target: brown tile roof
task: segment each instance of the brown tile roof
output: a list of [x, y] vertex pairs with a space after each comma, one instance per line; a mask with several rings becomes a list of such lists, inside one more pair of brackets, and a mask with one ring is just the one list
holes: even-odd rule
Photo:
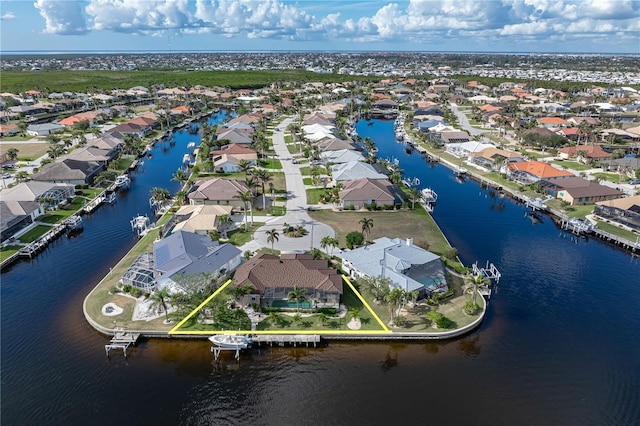
[[259, 253], [238, 268], [234, 277], [236, 286], [251, 285], [263, 295], [266, 288], [292, 288], [296, 286], [307, 289], [314, 289], [342, 293], [342, 278], [335, 269], [329, 268], [326, 260], [316, 260], [309, 254], [284, 254], [280, 257], [263, 253]]
[[232, 200], [238, 198], [238, 192], [244, 192], [248, 191], [248, 187], [242, 182], [237, 180], [217, 178], [209, 180], [201, 180], [196, 183], [197, 187], [193, 192], [189, 193], [188, 198], [196, 200]]
[[585, 151], [588, 158], [609, 158], [610, 154], [604, 151], [601, 146], [597, 145], [579, 145], [577, 146], [573, 146], [561, 148], [558, 151], [558, 152], [567, 154], [571, 156], [577, 156], [579, 151]]

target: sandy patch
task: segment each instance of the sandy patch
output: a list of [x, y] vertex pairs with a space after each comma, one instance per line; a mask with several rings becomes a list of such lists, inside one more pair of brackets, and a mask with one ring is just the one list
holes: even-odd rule
[[122, 314], [124, 310], [120, 307], [114, 303], [110, 302], [109, 302], [102, 307], [101, 311], [103, 315], [108, 316], [116, 316]]
[[347, 327], [352, 330], [359, 330], [361, 327], [361, 320], [357, 318], [353, 318], [347, 323]]

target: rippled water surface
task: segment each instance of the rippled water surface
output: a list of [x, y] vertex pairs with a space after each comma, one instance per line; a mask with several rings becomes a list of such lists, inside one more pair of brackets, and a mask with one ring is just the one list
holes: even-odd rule
[[177, 424], [334, 425], [363, 424], [586, 425], [634, 425], [640, 423], [640, 265], [637, 259], [595, 240], [577, 240], [560, 232], [546, 216], [537, 225], [524, 215], [524, 208], [504, 198], [496, 197], [473, 182], [460, 183], [442, 166], [429, 167], [417, 153], [409, 154], [393, 140], [392, 122], [374, 120], [372, 125], [358, 124], [358, 132], [377, 141], [380, 157], [398, 158], [408, 177], [419, 177], [423, 186], [431, 186], [440, 194], [434, 217], [465, 263], [492, 261], [504, 275], [491, 300], [487, 317], [478, 331], [455, 341], [422, 343], [349, 343], [332, 341], [320, 348], [254, 348], [237, 363], [225, 353], [217, 366], [205, 341], [163, 340], [142, 341], [127, 360], [118, 354], [107, 360], [102, 346], [109, 340], [93, 331], [84, 320], [81, 307], [84, 296], [135, 242], [128, 221], [138, 213], [147, 213], [150, 188], [161, 185], [175, 191], [178, 184], [169, 180], [194, 136], [180, 132], [173, 148], [158, 146], [135, 179], [132, 188], [112, 206], [103, 206], [85, 220], [85, 231], [71, 239], [63, 237], [31, 262], [19, 263], [1, 274], [2, 425], [48, 424], [140, 425]]

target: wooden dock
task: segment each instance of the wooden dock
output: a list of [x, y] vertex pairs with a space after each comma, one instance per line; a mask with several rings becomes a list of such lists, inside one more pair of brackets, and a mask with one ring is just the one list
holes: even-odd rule
[[320, 335], [314, 334], [305, 334], [301, 335], [258, 335], [252, 336], [253, 345], [257, 344], [259, 345], [266, 344], [270, 346], [276, 345], [279, 346], [284, 346], [289, 345], [296, 346], [305, 344], [308, 347], [311, 343], [315, 348], [321, 340]]
[[110, 344], [105, 345], [105, 351], [108, 358], [110, 357], [110, 351], [118, 349], [122, 350], [125, 358], [127, 357], [127, 351], [129, 347], [136, 344], [140, 336], [140, 333], [127, 332], [124, 328], [114, 328], [114, 335], [110, 341]]

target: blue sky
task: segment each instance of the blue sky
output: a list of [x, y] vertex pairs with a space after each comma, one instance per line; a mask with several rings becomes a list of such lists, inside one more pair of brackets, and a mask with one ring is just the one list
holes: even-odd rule
[[180, 51], [342, 50], [548, 52], [640, 53], [640, 0], [401, 0], [397, 1], [335, 0], [145, 0], [0, 0], [1, 52], [19, 51]]

